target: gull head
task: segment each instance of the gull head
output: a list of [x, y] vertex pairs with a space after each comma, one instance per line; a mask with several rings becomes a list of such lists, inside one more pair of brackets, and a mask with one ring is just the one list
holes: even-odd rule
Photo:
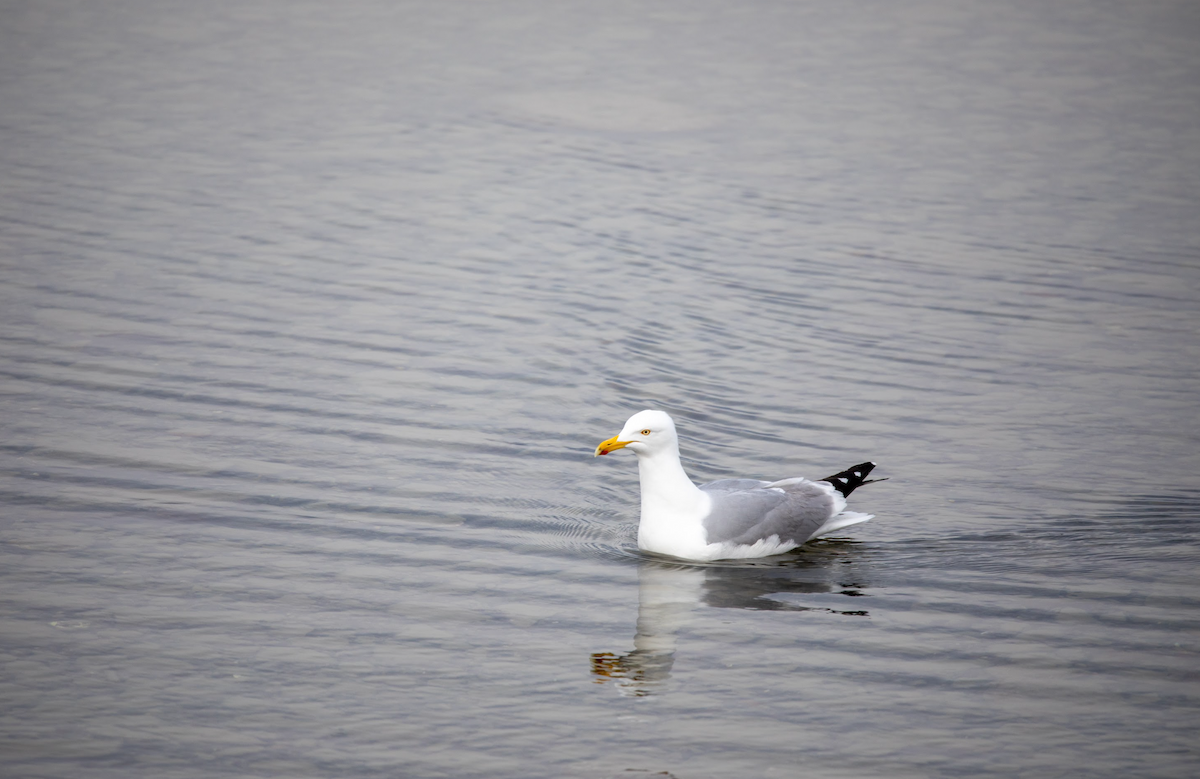
[[655, 454], [661, 451], [677, 450], [678, 440], [674, 424], [670, 416], [664, 412], [656, 410], [644, 410], [630, 417], [619, 434], [602, 442], [595, 448], [594, 456], [601, 456], [625, 447], [640, 457]]

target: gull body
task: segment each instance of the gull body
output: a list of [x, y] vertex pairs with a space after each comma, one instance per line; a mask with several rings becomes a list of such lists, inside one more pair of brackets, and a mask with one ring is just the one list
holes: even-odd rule
[[632, 416], [618, 435], [599, 444], [594, 452], [598, 457], [623, 448], [634, 452], [638, 459], [641, 493], [641, 510], [637, 546], [645, 551], [696, 561], [762, 557], [786, 552], [815, 537], [871, 519], [872, 515], [845, 511], [846, 498], [855, 488], [876, 480], [865, 479], [875, 464], [863, 463], [822, 480], [813, 481], [799, 477], [770, 482], [751, 479], [724, 479], [696, 486], [681, 466], [675, 423], [666, 412], [647, 409]]

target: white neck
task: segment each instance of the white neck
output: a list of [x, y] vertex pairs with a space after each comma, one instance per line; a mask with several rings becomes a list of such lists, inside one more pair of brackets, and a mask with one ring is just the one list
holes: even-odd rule
[[641, 516], [639, 530], [639, 544], [642, 548], [672, 554], [680, 554], [672, 548], [683, 538], [688, 538], [690, 543], [703, 545], [703, 532], [700, 522], [707, 513], [711, 501], [689, 478], [680, 463], [677, 446], [638, 457], [641, 492]]

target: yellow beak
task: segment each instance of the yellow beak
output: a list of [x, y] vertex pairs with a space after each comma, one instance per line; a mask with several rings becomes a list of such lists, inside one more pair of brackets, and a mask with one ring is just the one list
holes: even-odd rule
[[605, 455], [613, 451], [626, 447], [632, 441], [619, 441], [619, 435], [603, 441], [595, 448], [594, 456], [598, 456]]

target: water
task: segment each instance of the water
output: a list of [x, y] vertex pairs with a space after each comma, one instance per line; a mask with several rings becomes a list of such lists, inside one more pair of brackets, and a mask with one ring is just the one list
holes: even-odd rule
[[[0, 775], [17, 777], [238, 776], [672, 777], [1191, 776], [1197, 774], [1200, 467], [1200, 219], [1200, 17], [1193, 3], [657, 3], [102, 3], [43, 2], [0, 7], [0, 494]], [[648, 405], [674, 413], [693, 478], [820, 476], [868, 458], [891, 480], [856, 492], [850, 506], [877, 519], [778, 559], [698, 567], [645, 559], [635, 551], [636, 469], [632, 457], [591, 458], [592, 447]]]

